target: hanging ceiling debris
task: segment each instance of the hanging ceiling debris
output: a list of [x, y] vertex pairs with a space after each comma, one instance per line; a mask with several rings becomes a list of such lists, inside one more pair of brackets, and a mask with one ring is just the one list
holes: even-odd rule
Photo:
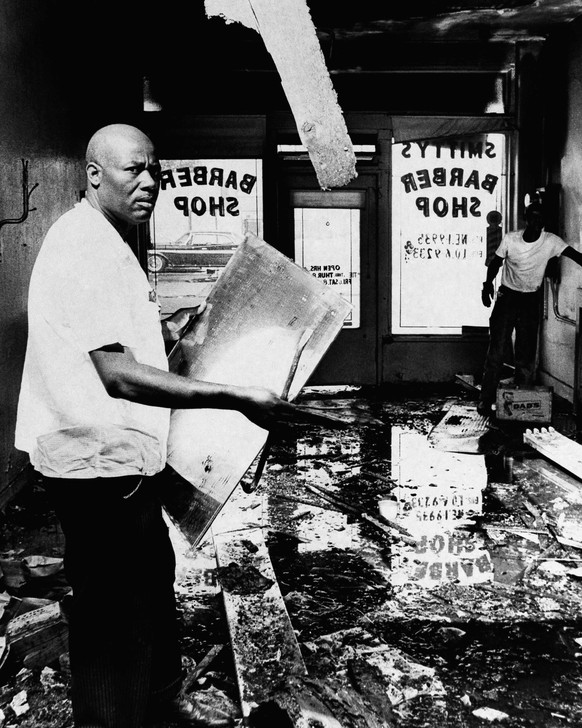
[[275, 5], [265, 0], [205, 0], [208, 16], [219, 15], [229, 22], [239, 22], [258, 31], [274, 61], [295, 120], [300, 138], [308, 151], [320, 185], [323, 190], [344, 186], [357, 176], [355, 169], [356, 158], [343, 116], [325, 62], [319, 41], [305, 0], [281, 0]]

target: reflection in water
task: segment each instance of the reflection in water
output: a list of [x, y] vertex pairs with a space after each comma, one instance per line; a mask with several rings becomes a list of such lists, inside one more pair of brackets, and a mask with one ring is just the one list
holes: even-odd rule
[[393, 427], [392, 432], [392, 476], [398, 484], [396, 490], [397, 520], [417, 538], [417, 547], [397, 543], [393, 549], [392, 570], [392, 584], [401, 584], [413, 581], [428, 586], [451, 582], [462, 584], [479, 583], [493, 579], [492, 562], [481, 535], [461, 529], [483, 512], [483, 492], [488, 482], [484, 456], [443, 451], [434, 448], [425, 435], [402, 427]]
[[[298, 460], [298, 466], [302, 459], [314, 457], [323, 459], [329, 457], [343, 459], [359, 455], [361, 451], [361, 445], [360, 436], [351, 434], [349, 437], [343, 437], [341, 431], [332, 436], [324, 436], [318, 437], [316, 441], [312, 438], [303, 438], [298, 440], [296, 446], [296, 452]], [[332, 460], [328, 465], [332, 465], [334, 461]]]
[[[383, 697], [393, 697], [386, 685], [399, 687], [401, 667], [406, 686], [417, 688], [423, 675], [415, 671], [417, 664], [434, 669], [428, 700], [398, 696], [392, 710], [396, 722], [401, 726], [477, 725], [472, 708], [490, 706], [507, 713], [510, 725], [541, 725], [556, 728], [560, 721], [580, 725], [579, 694], [579, 589], [574, 582], [541, 571], [550, 541], [544, 525], [523, 519], [518, 482], [499, 467], [494, 472], [483, 454], [444, 452], [429, 443], [431, 428], [442, 415], [442, 402], [416, 407], [399, 402], [382, 404], [382, 417], [392, 425], [335, 432], [301, 429], [302, 438], [279, 450], [282, 456], [270, 472], [267, 495], [271, 553], [290, 616], [309, 658], [308, 670], [343, 670], [342, 653], [348, 655], [350, 675], [364, 665], [369, 685], [378, 686]], [[357, 515], [339, 513], [317, 496], [318, 487], [379, 519], [381, 515], [406, 527], [417, 539], [415, 547], [399, 540], [397, 531], [387, 536]], [[372, 645], [361, 638], [362, 626], [374, 636]], [[402, 651], [414, 665], [404, 664], [396, 651]]]
[[426, 534], [421, 536], [417, 547], [395, 545], [393, 553], [391, 582], [396, 585], [411, 582], [419, 583], [428, 586], [436, 586], [449, 582], [465, 585], [487, 582], [493, 580], [493, 568], [490, 554], [484, 547], [484, 541], [481, 535], [459, 530], [449, 532]]
[[[398, 539], [398, 534], [386, 544], [390, 553], [388, 570], [385, 558], [373, 559], [376, 567], [392, 585], [411, 583], [434, 586], [448, 582], [465, 585], [493, 581], [493, 563], [485, 544], [485, 536], [469, 528], [483, 511], [483, 492], [487, 484], [487, 472], [483, 456], [441, 451], [432, 446], [426, 435], [404, 426], [392, 426], [391, 431], [391, 462], [377, 459], [376, 467], [389, 466], [394, 485], [389, 495], [381, 494], [377, 484], [372, 507], [366, 506], [367, 513], [378, 518], [384, 517], [403, 526], [415, 538], [416, 546]], [[310, 497], [306, 500], [321, 502], [321, 507], [298, 505], [289, 525], [299, 539], [299, 552], [311, 552], [334, 548], [358, 551], [370, 561], [370, 533], [362, 528], [363, 520], [336, 509], [329, 503], [322, 503], [315, 490], [309, 493], [309, 486], [318, 487], [354, 506], [356, 497], [362, 495], [371, 484], [360, 475], [370, 470], [364, 463], [370, 456], [364, 441], [365, 433], [352, 433], [348, 437], [343, 433], [301, 438], [296, 441], [296, 479]]]
[[398, 484], [396, 492], [401, 523], [413, 533], [423, 533], [431, 530], [464, 525], [472, 521], [475, 516], [482, 513], [482, 494], [487, 484], [487, 473], [483, 456], [441, 451], [432, 447], [425, 435], [396, 426], [392, 431], [392, 476]]
[[[360, 452], [358, 438], [340, 439], [336, 436], [327, 437], [323, 436], [316, 441], [306, 438], [297, 441], [297, 478], [304, 483], [327, 488], [334, 485], [336, 476], [345, 471], [345, 465], [337, 457], [349, 457]], [[344, 513], [333, 509], [309, 509], [309, 518], [299, 517], [296, 522], [296, 532], [301, 541], [298, 546], [298, 552], [315, 551], [331, 548], [352, 549], [362, 546], [358, 525]], [[317, 461], [321, 458], [322, 462]]]

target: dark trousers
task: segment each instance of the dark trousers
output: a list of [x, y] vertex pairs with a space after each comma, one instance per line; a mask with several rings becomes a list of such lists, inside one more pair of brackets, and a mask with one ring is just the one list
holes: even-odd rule
[[525, 293], [514, 291], [504, 286], [500, 286], [489, 323], [489, 343], [481, 386], [480, 401], [487, 405], [494, 403], [503, 365], [506, 360], [507, 353], [511, 352], [513, 331], [515, 331], [514, 360], [516, 385], [532, 385], [535, 379], [535, 364], [537, 349], [540, 314], [541, 292]]
[[64, 570], [72, 589], [72, 605], [69, 617], [69, 645], [71, 668], [73, 716], [76, 728], [139, 728], [144, 722], [152, 703], [175, 697], [181, 686], [181, 659], [179, 649], [174, 588], [175, 556], [152, 479], [131, 477], [84, 480], [44, 478], [44, 484], [52, 500], [65, 536]]

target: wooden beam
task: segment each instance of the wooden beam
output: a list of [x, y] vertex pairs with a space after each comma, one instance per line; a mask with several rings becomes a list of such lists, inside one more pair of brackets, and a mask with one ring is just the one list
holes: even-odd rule
[[261, 529], [244, 529], [213, 534], [218, 570], [218, 578], [221, 585], [234, 659], [244, 725], [284, 725], [290, 728], [308, 728], [313, 725], [322, 728], [343, 728], [324, 701], [324, 697], [309, 678], [297, 640], [278, 585]]
[[258, 31], [274, 61], [295, 120], [299, 136], [307, 149], [321, 188], [326, 189], [344, 186], [357, 176], [355, 155], [342, 112], [339, 105], [312, 20], [305, 0], [206, 0], [205, 6], [208, 16], [217, 15], [229, 21], [240, 22]]
[[[246, 529], [241, 531], [214, 534], [214, 543], [218, 568], [218, 578], [221, 585], [234, 659], [243, 715], [245, 719], [250, 715], [251, 709], [269, 700], [272, 694], [283, 688], [290, 676], [307, 674], [299, 646], [278, 585], [261, 529]], [[263, 586], [271, 585], [258, 591], [250, 591], [252, 587], [242, 581], [239, 588], [233, 583], [226, 583], [225, 572], [231, 564], [236, 564], [241, 572], [252, 570], [257, 570], [264, 579]]]
[[524, 442], [558, 465], [582, 480], [582, 446], [569, 438], [559, 433], [552, 427], [542, 428], [526, 429], [523, 438]]

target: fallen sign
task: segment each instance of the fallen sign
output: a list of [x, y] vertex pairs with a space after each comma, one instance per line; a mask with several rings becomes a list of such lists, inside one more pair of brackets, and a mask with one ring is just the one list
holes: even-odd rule
[[[169, 357], [171, 370], [198, 380], [236, 385], [265, 387], [281, 395], [286, 389], [290, 402], [296, 397], [341, 329], [351, 305], [333, 290], [258, 237], [247, 233], [208, 296], [206, 309], [186, 332]], [[254, 424], [239, 412], [231, 410], [193, 409], [172, 411], [168, 449], [168, 467], [160, 477], [166, 481], [162, 489], [164, 506], [171, 520], [193, 546], [198, 544], [267, 441], [268, 431]], [[336, 427], [340, 423], [330, 415], [297, 406], [296, 412], [309, 421]], [[289, 386], [287, 381], [292, 367], [296, 372]], [[296, 354], [300, 347], [301, 355], [297, 361]], [[311, 332], [306, 342], [305, 331]]]

